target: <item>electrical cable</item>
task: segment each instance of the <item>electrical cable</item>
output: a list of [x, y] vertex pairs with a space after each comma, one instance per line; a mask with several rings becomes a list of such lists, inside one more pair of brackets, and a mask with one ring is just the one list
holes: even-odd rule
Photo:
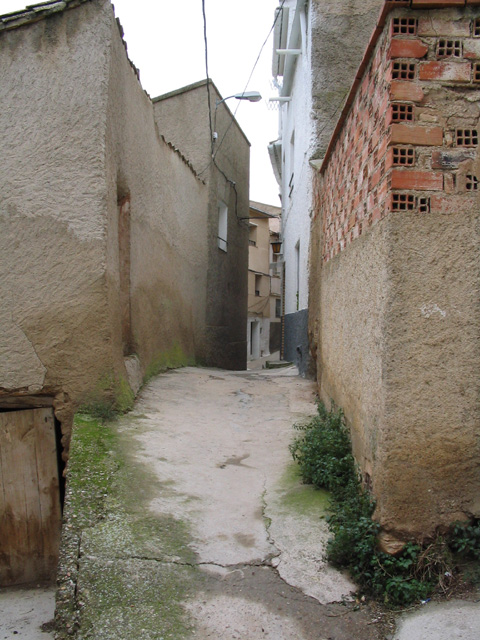
[[[281, 12], [286, 1], [287, 0], [282, 0], [281, 4], [277, 11], [274, 21], [261, 47], [253, 67], [251, 71], [244, 89], [242, 93], [246, 92], [254, 72], [257, 66], [261, 56], [271, 34], [274, 29]], [[230, 123], [218, 144], [214, 153], [213, 158], [217, 155], [220, 148], [228, 132], [233, 124], [237, 112], [240, 106], [240, 100], [232, 116]]]
[[204, 29], [203, 30], [204, 39], [205, 59], [205, 64], [207, 83], [208, 108], [209, 114], [209, 122], [210, 134], [211, 146], [212, 158], [213, 156], [213, 146], [214, 142], [213, 137], [212, 110], [211, 105], [210, 82], [208, 63], [208, 48], [207, 29], [207, 25], [205, 4], [205, 0], [202, 0], [202, 8]]
[[[210, 128], [212, 144], [212, 158], [206, 167], [197, 174], [200, 176], [209, 169], [209, 168], [213, 163], [224, 176], [226, 180], [234, 185], [217, 165], [215, 161], [216, 156], [220, 148], [224, 141], [227, 134], [235, 120], [235, 116], [240, 106], [240, 100], [235, 110], [231, 116], [231, 120], [227, 128], [215, 150], [214, 149], [213, 129], [212, 124], [211, 104], [209, 88], [210, 80], [208, 73], [207, 37], [206, 28], [205, 0], [202, 0], [202, 4], [204, 20], [204, 31], [205, 49], [206, 63], [207, 81], [209, 108], [209, 112]], [[275, 26], [286, 1], [287, 0], [283, 0], [277, 11], [274, 21], [261, 47], [244, 89], [243, 93], [245, 93], [267, 42]], [[235, 188], [236, 199], [238, 199], [238, 195]]]

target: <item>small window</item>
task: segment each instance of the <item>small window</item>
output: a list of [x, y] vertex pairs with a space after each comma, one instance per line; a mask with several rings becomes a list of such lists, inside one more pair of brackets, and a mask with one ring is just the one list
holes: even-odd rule
[[255, 278], [255, 296], [258, 297], [261, 295], [261, 275], [257, 275], [256, 273]]
[[218, 248], [227, 253], [227, 242], [228, 220], [228, 207], [223, 201], [219, 201], [218, 206]]
[[249, 228], [249, 246], [257, 246], [257, 225], [250, 223]]

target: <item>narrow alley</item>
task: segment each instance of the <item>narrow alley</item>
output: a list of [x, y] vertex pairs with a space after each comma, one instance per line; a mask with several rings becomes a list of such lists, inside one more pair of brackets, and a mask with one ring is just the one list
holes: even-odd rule
[[[244, 372], [186, 368], [159, 375], [143, 389], [133, 411], [115, 424], [134, 465], [144, 473], [141, 487], [132, 479], [123, 500], [138, 496], [137, 508], [147, 494], [146, 509], [157, 523], [139, 527], [131, 515], [134, 505], [123, 511], [111, 495], [107, 516], [92, 527], [84, 527], [80, 538], [76, 598], [79, 609], [79, 638], [130, 640], [138, 629], [143, 640], [164, 638], [233, 639], [316, 640], [383, 639], [368, 606], [357, 607], [350, 595], [353, 585], [340, 573], [325, 565], [321, 556], [327, 536], [325, 513], [326, 495], [300, 483], [287, 448], [294, 434], [293, 425], [314, 413], [315, 384], [298, 377], [296, 368]], [[78, 516], [70, 513], [67, 523]]]

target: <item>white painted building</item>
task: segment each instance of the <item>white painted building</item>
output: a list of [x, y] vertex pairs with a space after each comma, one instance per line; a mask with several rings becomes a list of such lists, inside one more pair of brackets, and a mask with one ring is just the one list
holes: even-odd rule
[[[305, 374], [308, 367], [308, 262], [310, 231], [310, 213], [312, 209], [312, 169], [310, 161], [313, 133], [313, 123], [310, 115], [312, 107], [311, 101], [312, 73], [308, 24], [310, 20], [308, 2], [304, 0], [287, 0], [281, 9], [276, 9], [279, 13], [275, 28], [273, 64], [273, 76], [279, 84], [279, 139], [270, 145], [269, 149], [274, 171], [281, 187], [282, 201], [282, 224], [283, 256], [285, 263], [285, 293], [284, 297], [285, 329], [285, 359], [293, 361], [298, 365], [301, 374]], [[280, 50], [287, 53], [276, 53]]]
[[354, 76], [384, 0], [286, 0], [276, 11], [278, 15], [274, 32], [273, 76], [278, 88], [279, 122], [279, 139], [270, 144], [269, 150], [274, 172], [281, 188], [283, 257], [285, 265], [284, 326], [285, 339], [284, 358], [296, 363], [302, 376], [311, 371], [308, 334], [309, 251], [311, 214], [313, 207], [313, 195], [312, 182], [314, 166], [321, 164]]

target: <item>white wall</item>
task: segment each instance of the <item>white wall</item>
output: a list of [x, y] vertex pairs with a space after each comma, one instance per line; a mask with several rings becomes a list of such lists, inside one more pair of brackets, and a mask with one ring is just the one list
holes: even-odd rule
[[[311, 117], [311, 91], [312, 81], [310, 55], [311, 45], [309, 37], [310, 10], [307, 6], [306, 22], [306, 30], [302, 28], [302, 55], [298, 55], [291, 95], [291, 101], [280, 105], [280, 135], [282, 142], [282, 226], [284, 259], [286, 264], [285, 285], [285, 313], [290, 314], [308, 307], [308, 263], [310, 232], [310, 213], [312, 206], [312, 169], [309, 162], [313, 128]], [[290, 7], [289, 29], [291, 29], [297, 0], [287, 0], [286, 5]], [[292, 172], [294, 177], [291, 183]]]

